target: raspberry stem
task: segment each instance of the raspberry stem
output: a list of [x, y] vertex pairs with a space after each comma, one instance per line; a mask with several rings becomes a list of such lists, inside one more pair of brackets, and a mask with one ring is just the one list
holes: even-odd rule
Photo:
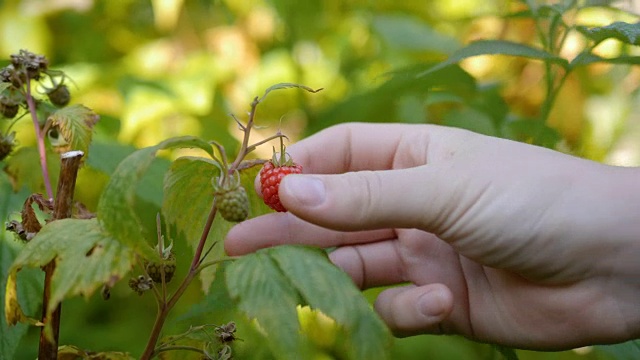
[[41, 169], [47, 196], [52, 201], [54, 197], [47, 165], [46, 152], [44, 141], [44, 135], [41, 131], [37, 115], [35, 101], [31, 94], [31, 81], [27, 74], [26, 85], [26, 92], [25, 97], [34, 126], [34, 130], [36, 135], [40, 160]]

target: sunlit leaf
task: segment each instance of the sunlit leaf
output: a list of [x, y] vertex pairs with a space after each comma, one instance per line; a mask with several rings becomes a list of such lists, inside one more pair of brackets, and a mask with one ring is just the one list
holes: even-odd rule
[[518, 43], [502, 40], [479, 40], [471, 43], [454, 53], [446, 60], [438, 64], [418, 75], [418, 77], [422, 77], [435, 71], [450, 65], [455, 64], [464, 59], [482, 55], [505, 55], [535, 59], [558, 64], [564, 67], [568, 66], [567, 60], [547, 52], [541, 49]]
[[626, 64], [633, 65], [640, 65], [640, 56], [622, 56], [611, 58], [604, 58], [592, 53], [582, 53], [571, 61], [571, 67], [575, 68], [575, 67], [588, 65], [594, 63]]
[[72, 150], [77, 150], [82, 151], [86, 154], [88, 152], [92, 137], [93, 132], [93, 128], [99, 119], [99, 116], [92, 110], [82, 105], [72, 105], [57, 110], [48, 117], [49, 128], [48, 135], [53, 147], [57, 152], [62, 153]]
[[113, 173], [99, 201], [97, 212], [97, 216], [106, 231], [123, 244], [132, 248], [149, 258], [153, 258], [157, 255], [142, 236], [141, 222], [134, 210], [135, 200], [136, 184], [143, 176], [155, 158], [156, 154], [159, 150], [177, 147], [198, 147], [212, 155], [213, 151], [211, 145], [204, 141], [194, 137], [179, 137], [166, 140], [155, 146], [144, 148], [133, 153], [123, 160]]
[[591, 27], [579, 26], [575, 28], [589, 38], [598, 43], [610, 38], [614, 38], [627, 44], [636, 45], [640, 45], [640, 22], [633, 24], [622, 22], [615, 22], [609, 25], [601, 27]]
[[[80, 295], [88, 297], [98, 288], [106, 284], [112, 286], [123, 276], [130, 271], [134, 261], [134, 252], [111, 237], [104, 231], [96, 219], [84, 220], [67, 219], [50, 222], [22, 249], [9, 270], [9, 277], [15, 280], [17, 273], [24, 267], [42, 267], [55, 259], [56, 265], [52, 278], [52, 289], [47, 310], [48, 317], [63, 299], [73, 296]], [[16, 285], [10, 281], [7, 285], [5, 303], [17, 304], [17, 294], [13, 289]], [[17, 318], [21, 309], [18, 304], [18, 308], [4, 309], [8, 320], [25, 320]]]
[[75, 346], [67, 345], [58, 347], [58, 360], [75, 360], [79, 359], [86, 360], [133, 360], [136, 359], [127, 353], [121, 352], [98, 352], [88, 351]]
[[241, 310], [251, 318], [256, 318], [270, 340], [273, 352], [285, 358], [299, 358], [305, 346], [299, 335], [300, 331], [295, 308], [297, 304], [307, 305], [319, 310], [334, 320], [344, 330], [348, 359], [387, 359], [391, 338], [389, 331], [369, 306], [367, 302], [348, 276], [332, 265], [323, 250], [297, 246], [280, 246], [273, 248], [265, 249], [246, 256], [228, 266], [226, 273], [226, 282], [231, 296], [237, 300]]
[[277, 90], [283, 89], [296, 88], [302, 89], [312, 93], [316, 93], [324, 89], [320, 88], [318, 89], [314, 89], [304, 85], [292, 83], [279, 83], [274, 85], [273, 85], [266, 89], [264, 94], [263, 95], [258, 101], [258, 102], [262, 102], [270, 92]]

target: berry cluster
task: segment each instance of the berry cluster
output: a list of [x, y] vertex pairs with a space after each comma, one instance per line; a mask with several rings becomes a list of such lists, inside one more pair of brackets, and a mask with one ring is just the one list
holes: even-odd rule
[[[45, 56], [35, 54], [26, 50], [20, 50], [19, 53], [10, 56], [10, 64], [0, 70], [0, 115], [7, 119], [14, 119], [18, 114], [21, 107], [26, 108], [29, 101], [33, 101], [32, 105], [44, 114], [50, 113], [54, 107], [63, 107], [69, 104], [71, 97], [68, 87], [64, 83], [66, 76], [62, 71], [49, 69], [49, 62]], [[0, 160], [4, 159], [13, 149], [15, 145], [13, 133], [4, 134], [0, 133]], [[31, 80], [41, 82], [45, 78], [49, 78], [48, 87], [41, 83], [40, 84], [50, 103], [48, 104], [31, 96], [33, 92], [30, 86]]]

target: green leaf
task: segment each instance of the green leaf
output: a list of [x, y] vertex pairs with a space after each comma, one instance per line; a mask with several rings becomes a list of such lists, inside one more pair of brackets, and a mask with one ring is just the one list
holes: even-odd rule
[[612, 58], [604, 58], [592, 53], [582, 53], [572, 60], [570, 64], [571, 68], [574, 68], [580, 66], [585, 66], [594, 63], [626, 64], [633, 65], [640, 65], [640, 56], [623, 56]]
[[518, 356], [514, 349], [499, 345], [495, 345], [491, 344], [492, 348], [497, 352], [501, 354], [502, 358], [505, 360], [519, 360]]
[[14, 306], [5, 308], [5, 315], [9, 322], [19, 320], [13, 315], [18, 311], [22, 311], [18, 303], [16, 287], [16, 279], [18, 271], [27, 266], [37, 268], [41, 267], [56, 259], [56, 266], [52, 278], [52, 289], [47, 310], [47, 317], [63, 299], [77, 295], [88, 297], [99, 287], [105, 284], [112, 286], [121, 278], [129, 272], [133, 265], [135, 256], [133, 251], [108, 235], [102, 228], [96, 219], [85, 220], [71, 219], [63, 219], [49, 223], [26, 245], [16, 258], [9, 271], [9, 281], [6, 290], [6, 303]]
[[[164, 193], [162, 207], [162, 213], [171, 233], [175, 233], [176, 240], [190, 244], [195, 251], [203, 230], [213, 202], [213, 195], [212, 178], [220, 173], [213, 160], [196, 157], [182, 157], [172, 163], [164, 178]], [[209, 245], [218, 240], [209, 256], [215, 259], [225, 256], [222, 240], [232, 225], [217, 216], [207, 239]], [[202, 289], [206, 292], [214, 278], [215, 266], [203, 269], [200, 273]]]
[[388, 46], [396, 49], [414, 51], [433, 51], [445, 54], [451, 54], [461, 46], [457, 39], [437, 32], [425, 23], [416, 18], [405, 15], [382, 15], [376, 16], [373, 20], [373, 27], [381, 36]]
[[[40, 159], [38, 149], [34, 146], [21, 147], [10, 155], [5, 161], [6, 165], [4, 169], [9, 176], [14, 192], [21, 190], [25, 185], [33, 193], [45, 193], [44, 181], [39, 163]], [[48, 152], [46, 156], [48, 169], [52, 183], [52, 187], [55, 189], [57, 185], [59, 169], [60, 169], [60, 156], [54, 153]]]
[[[41, 307], [43, 283], [43, 273], [38, 269], [28, 269], [32, 271], [23, 271], [20, 275], [17, 292], [21, 299], [21, 303], [26, 312], [32, 313]], [[18, 324], [14, 326], [9, 326], [4, 315], [5, 297], [5, 292], [0, 290], [0, 306], [2, 310], [0, 317], [0, 359], [13, 359], [21, 339], [27, 332], [28, 326], [24, 324]], [[25, 244], [15, 240], [15, 235], [5, 230], [4, 225], [0, 230], [0, 289], [6, 288], [10, 267], [18, 253]], [[4, 221], [14, 216], [18, 216], [22, 204], [29, 193], [26, 189], [14, 194], [6, 174], [0, 172], [0, 195], [0, 219]]]
[[505, 123], [501, 130], [502, 136], [508, 139], [519, 141], [546, 147], [549, 148], [554, 148], [562, 139], [562, 135], [556, 130], [550, 127], [543, 122], [533, 119], [516, 119]]
[[[23, 271], [20, 275], [19, 281], [15, 289], [21, 300], [20, 302], [25, 312], [29, 313], [33, 313], [41, 307], [43, 284], [43, 273], [38, 269], [28, 269], [31, 271]], [[20, 340], [27, 332], [28, 326], [24, 324], [18, 324], [10, 327], [4, 315], [0, 317], [0, 359], [12, 359], [19, 344]], [[22, 244], [14, 240], [14, 235], [9, 233], [2, 229], [0, 232], [0, 289], [5, 289], [9, 278], [9, 270]], [[6, 210], [5, 206], [11, 198], [17, 196], [8, 196], [0, 200], [0, 218], [6, 219]], [[5, 292], [0, 290], [0, 306], [5, 307]], [[4, 194], [9, 194], [11, 190], [7, 190]], [[7, 189], [3, 186], [3, 191]]]
[[577, 30], [587, 37], [598, 43], [610, 38], [614, 38], [627, 44], [636, 45], [640, 45], [640, 22], [633, 24], [622, 22], [615, 22], [611, 24], [603, 27], [592, 27], [580, 26], [576, 27]]
[[478, 133], [493, 136], [497, 136], [497, 131], [491, 117], [483, 112], [470, 108], [465, 108], [463, 109], [454, 109], [446, 114], [443, 120], [444, 125], [466, 129]]
[[304, 347], [296, 312], [296, 304], [309, 305], [334, 319], [344, 331], [347, 355], [349, 359], [387, 359], [391, 338], [389, 332], [382, 322], [370, 308], [368, 303], [349, 277], [333, 265], [322, 250], [298, 246], [278, 246], [247, 255], [228, 266], [226, 270], [226, 282], [231, 296], [238, 301], [239, 308], [251, 318], [255, 318], [266, 333], [274, 353], [285, 358], [300, 358], [300, 353]]
[[68, 345], [63, 345], [58, 348], [58, 360], [73, 360], [82, 359], [93, 360], [91, 359], [100, 360], [134, 360], [136, 359], [127, 353], [121, 352], [98, 352], [88, 351], [80, 348], [76, 346]]
[[[86, 165], [110, 175], [114, 172], [120, 162], [137, 150], [137, 149], [131, 146], [113, 143], [107, 144], [93, 141], [90, 147], [90, 155], [86, 161]], [[160, 208], [162, 200], [162, 182], [158, 180], [162, 178], [170, 165], [170, 161], [162, 158], [156, 158], [145, 172], [145, 175], [138, 181], [136, 189], [136, 196], [141, 199]]]
[[454, 53], [446, 60], [419, 74], [418, 77], [422, 77], [450, 65], [455, 64], [464, 59], [481, 55], [505, 55], [535, 59], [541, 60], [547, 62], [556, 63], [564, 67], [568, 66], [567, 60], [547, 52], [541, 49], [532, 47], [524, 44], [501, 40], [479, 40], [471, 43]]
[[[383, 84], [373, 90], [355, 95], [322, 112], [319, 116], [311, 119], [307, 131], [312, 133], [331, 125], [339, 123], [347, 119], [356, 122], [387, 122], [400, 118], [396, 109], [401, 106], [402, 102], [397, 100], [404, 96], [423, 96], [432, 94], [434, 90], [445, 91], [465, 99], [475, 93], [476, 89], [475, 79], [457, 65], [453, 65], [436, 70], [421, 78], [417, 77], [433, 67], [433, 63], [426, 64], [415, 64], [386, 74], [388, 78]], [[414, 121], [422, 121], [420, 118]]]
[[258, 101], [258, 102], [262, 102], [271, 91], [283, 89], [295, 88], [299, 88], [307, 91], [312, 93], [316, 93], [324, 89], [320, 88], [318, 89], [314, 89], [307, 86], [294, 83], [280, 83], [273, 85], [266, 89], [265, 93], [263, 95]]
[[624, 343], [612, 345], [601, 345], [597, 346], [598, 349], [606, 353], [613, 355], [616, 360], [629, 360], [640, 359], [640, 340], [633, 340]]
[[98, 115], [90, 109], [82, 105], [77, 104], [65, 107], [58, 110], [49, 116], [48, 121], [50, 128], [48, 135], [52, 145], [57, 152], [62, 153], [72, 150], [76, 150], [83, 151], [87, 155], [93, 132], [92, 129], [99, 119]]
[[239, 309], [250, 318], [255, 318], [271, 340], [269, 344], [271, 349], [278, 358], [293, 359], [299, 359], [304, 347], [301, 339], [296, 307], [302, 300], [298, 292], [270, 255], [271, 248], [245, 256], [228, 266], [225, 276], [228, 289], [231, 297], [237, 300]]
[[391, 345], [391, 337], [389, 331], [382, 321], [371, 309], [368, 303], [359, 290], [355, 287], [351, 278], [330, 262], [324, 251], [314, 248], [295, 246], [271, 248], [270, 255], [276, 262], [283, 273], [298, 291], [304, 302], [312, 307], [321, 311], [333, 319], [346, 330], [347, 337], [347, 350], [351, 359], [386, 359]]
[[113, 173], [99, 201], [97, 212], [98, 218], [106, 231], [117, 240], [141, 253], [147, 258], [156, 258], [157, 254], [145, 240], [141, 228], [141, 222], [134, 210], [135, 200], [136, 184], [140, 180], [155, 158], [156, 153], [160, 150], [178, 147], [196, 147], [204, 150], [213, 156], [212, 146], [206, 142], [195, 137], [185, 136], [166, 140], [154, 146], [138, 150], [123, 160]]
[[[176, 233], [177, 240], [191, 244], [195, 251], [200, 238], [213, 202], [213, 194], [212, 179], [220, 174], [213, 160], [197, 157], [182, 157], [173, 162], [164, 179], [164, 194], [162, 208], [162, 213], [172, 232]], [[254, 180], [261, 167], [257, 166], [240, 171], [241, 184], [247, 191], [250, 203], [250, 217], [271, 212], [254, 190]], [[224, 247], [223, 243], [227, 233], [234, 224], [226, 221], [217, 215], [208, 236], [207, 244], [217, 243], [209, 255], [209, 259], [218, 259], [224, 256]], [[202, 288], [206, 294], [215, 276], [216, 266], [210, 266], [200, 272]]]

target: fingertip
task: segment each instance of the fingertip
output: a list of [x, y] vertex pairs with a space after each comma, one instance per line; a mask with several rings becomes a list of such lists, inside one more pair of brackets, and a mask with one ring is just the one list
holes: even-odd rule
[[257, 174], [254, 180], [254, 187], [255, 191], [259, 198], [263, 199], [262, 191], [261, 187], [260, 174]]
[[240, 240], [243, 229], [241, 228], [243, 223], [239, 223], [230, 229], [227, 234], [224, 243], [224, 249], [226, 254], [230, 256], [237, 256], [242, 255], [248, 251], [243, 251], [243, 244]]
[[426, 333], [439, 334], [443, 332], [441, 323], [447, 319], [453, 310], [453, 296], [451, 290], [443, 284], [431, 284], [418, 287], [411, 286], [389, 289], [380, 294], [374, 306], [382, 318], [395, 333], [400, 336], [406, 336]]

